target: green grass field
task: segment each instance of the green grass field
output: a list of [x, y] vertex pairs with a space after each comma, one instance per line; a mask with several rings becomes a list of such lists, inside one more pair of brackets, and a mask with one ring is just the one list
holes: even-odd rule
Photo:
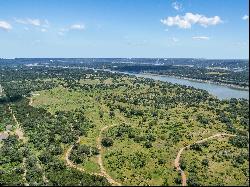
[[[174, 167], [174, 160], [180, 148], [186, 145], [218, 133], [227, 132], [224, 124], [218, 120], [218, 115], [214, 109], [208, 110], [209, 104], [207, 100], [194, 106], [188, 106], [181, 101], [176, 107], [168, 107], [165, 105], [156, 106], [154, 100], [157, 97], [165, 98], [172, 97], [177, 97], [177, 87], [170, 92], [157, 91], [160, 89], [160, 82], [153, 86], [145, 84], [134, 84], [135, 78], [127, 78], [114, 79], [110, 78], [104, 79], [83, 79], [79, 81], [79, 85], [92, 85], [97, 86], [101, 84], [107, 85], [108, 89], [100, 89], [97, 87], [91, 90], [69, 89], [62, 86], [49, 90], [34, 92], [32, 106], [45, 109], [53, 114], [58, 111], [72, 111], [79, 108], [84, 107], [86, 117], [96, 126], [88, 132], [87, 136], [81, 138], [80, 144], [85, 145], [97, 146], [96, 140], [99, 135], [101, 128], [105, 126], [116, 125], [105, 132], [104, 136], [112, 138], [114, 142], [112, 146], [104, 149], [103, 158], [105, 167], [110, 176], [124, 185], [179, 185], [178, 180], [180, 177]], [[228, 137], [221, 140], [214, 140], [209, 143], [209, 147], [204, 148], [200, 151], [188, 150], [184, 152], [182, 156], [186, 166], [185, 170], [189, 178], [195, 175], [195, 181], [200, 184], [205, 185], [244, 185], [248, 184], [246, 169], [248, 169], [248, 160], [237, 166], [231, 164], [231, 161], [224, 158], [219, 161], [213, 158], [220, 157], [221, 150], [225, 150], [229, 151], [233, 159], [240, 151], [246, 152], [246, 149], [240, 149], [236, 147], [232, 147], [228, 142]], [[90, 157], [82, 166], [88, 172], [99, 172], [100, 169], [97, 163], [97, 157]], [[128, 114], [119, 110], [119, 107], [132, 111], [137, 110], [143, 112], [143, 115]], [[205, 117], [210, 121], [206, 125], [196, 119], [199, 115]], [[137, 99], [149, 101], [144, 105], [131, 102]], [[209, 166], [203, 167], [201, 163], [203, 159], [209, 159]], [[237, 117], [234, 126], [241, 129], [240, 123], [236, 121], [241, 117]], [[228, 104], [219, 104], [218, 108], [228, 107]], [[110, 116], [111, 109], [114, 109], [114, 116]], [[119, 85], [121, 82], [128, 85], [123, 86]], [[103, 117], [99, 116], [102, 111]], [[187, 92], [192, 92], [192, 90], [187, 90]]]

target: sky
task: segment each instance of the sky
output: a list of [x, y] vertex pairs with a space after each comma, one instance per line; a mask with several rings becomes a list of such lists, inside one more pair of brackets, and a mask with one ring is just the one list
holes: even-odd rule
[[210, 0], [206, 1], [202, 0], [21, 0], [0, 0], [0, 58], [13, 58], [17, 57], [38, 58], [51, 58], [55, 57], [68, 58], [83, 58], [87, 57], [100, 58], [114, 58], [118, 57], [127, 58], [197, 58], [220, 59], [249, 59], [249, 4], [248, 0]]

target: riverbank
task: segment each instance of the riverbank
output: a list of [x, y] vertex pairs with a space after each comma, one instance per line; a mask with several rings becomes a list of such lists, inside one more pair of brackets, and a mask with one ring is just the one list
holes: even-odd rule
[[[231, 88], [240, 90], [249, 91], [249, 87], [243, 87], [236, 85], [232, 84], [228, 84], [219, 82], [204, 80], [200, 79], [196, 79], [185, 77], [178, 76], [168, 75], [154, 74], [156, 73], [154, 73], [143, 72], [141, 73], [140, 74], [152, 76], [156, 76], [169, 77], [180, 79], [188, 80], [191, 81], [205, 83], [212, 84], [216, 84], [222, 86], [226, 86]], [[123, 73], [125, 72], [120, 72]]]
[[185, 85], [193, 87], [198, 89], [202, 89], [207, 91], [211, 94], [215, 96], [219, 99], [227, 99], [236, 98], [238, 99], [243, 98], [249, 100], [249, 88], [243, 88], [235, 85], [231, 85], [220, 83], [215, 83], [211, 81], [207, 81], [187, 78], [185, 77], [169, 76], [150, 73], [132, 73], [120, 71], [117, 71], [109, 69], [99, 68], [79, 67], [75, 67], [55, 66], [51, 66], [54, 67], [70, 68], [87, 69], [97, 71], [104, 71], [114, 73], [118, 73], [122, 74], [133, 75], [139, 77], [151, 78], [155, 80], [158, 80], [175, 84]]
[[116, 71], [104, 70], [105, 71], [109, 71], [109, 72], [125, 74], [130, 75], [135, 75], [133, 76], [148, 78], [160, 81], [174, 83], [172, 84], [177, 84], [189, 86], [193, 87], [197, 89], [202, 89], [207, 91], [212, 95], [216, 96], [217, 98], [222, 100], [227, 99], [235, 98], [238, 99], [245, 99], [249, 100], [249, 91], [235, 88], [231, 88], [231, 87], [220, 84], [216, 84], [204, 82], [205, 81], [188, 80], [188, 78], [179, 78], [155, 74], [144, 73], [138, 73], [120, 72]]

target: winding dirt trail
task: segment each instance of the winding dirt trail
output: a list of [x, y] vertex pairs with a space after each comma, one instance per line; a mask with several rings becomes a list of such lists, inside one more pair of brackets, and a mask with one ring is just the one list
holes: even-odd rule
[[[105, 169], [103, 165], [102, 154], [103, 151], [101, 143], [102, 135], [103, 132], [109, 128], [113, 127], [116, 125], [112, 125], [110, 126], [106, 126], [101, 129], [99, 135], [96, 140], [97, 143], [97, 147], [100, 152], [100, 153], [97, 157], [98, 161], [97, 159], [98, 164], [100, 167], [101, 172], [99, 173], [90, 173], [88, 174], [99, 176], [105, 177], [108, 181], [108, 182], [114, 186], [122, 186], [121, 184], [117, 182], [109, 175], [108, 174]], [[74, 146], [76, 144], [80, 142], [80, 137], [79, 137], [75, 144], [74, 144], [69, 147], [66, 152], [64, 158], [66, 162], [66, 164], [70, 167], [74, 168], [82, 172], [86, 171], [84, 169], [84, 168], [78, 166], [72, 162], [69, 158], [72, 150]]]
[[74, 168], [80, 171], [84, 172], [84, 169], [80, 167], [79, 167], [72, 162], [69, 158], [70, 155], [72, 150], [75, 145], [76, 144], [80, 142], [80, 137], [78, 137], [78, 139], [75, 144], [71, 145], [67, 150], [65, 156], [65, 158], [66, 164], [70, 167]]
[[198, 144], [202, 143], [211, 139], [222, 137], [228, 136], [231, 137], [233, 137], [237, 135], [223, 133], [219, 133], [217, 134], [216, 134], [207, 138], [203, 139], [193, 143], [193, 144], [188, 145], [180, 149], [178, 153], [174, 162], [174, 165], [177, 171], [179, 171], [181, 173], [182, 181], [182, 186], [187, 186], [187, 178], [184, 171], [181, 169], [180, 164], [180, 160], [182, 152], [186, 149], [190, 148], [190, 146], [194, 144]]
[[[24, 134], [20, 126], [20, 124], [16, 118], [15, 114], [14, 114], [12, 109], [9, 104], [8, 108], [17, 126], [17, 127], [14, 132], [17, 135], [19, 140], [24, 140], [25, 138], [24, 139]], [[24, 168], [23, 180], [25, 181], [24, 185], [27, 186], [29, 186], [29, 183], [27, 182], [26, 175], [27, 171], [26, 166], [26, 158], [23, 158], [22, 164]]]
[[121, 184], [117, 182], [113, 179], [112, 178], [106, 171], [103, 165], [102, 155], [103, 151], [102, 144], [101, 146], [102, 133], [109, 128], [116, 126], [117, 125], [113, 125], [109, 126], [106, 126], [101, 129], [99, 135], [97, 139], [97, 148], [99, 149], [100, 153], [98, 156], [98, 163], [100, 167], [101, 171], [101, 175], [105, 177], [109, 182], [111, 184], [115, 186], [122, 186]]
[[15, 114], [13, 112], [11, 107], [9, 106], [10, 113], [11, 113], [14, 120], [17, 126], [16, 130], [15, 128], [15, 133], [21, 141], [22, 140], [24, 139], [24, 134], [17, 119], [16, 118]]
[[25, 167], [23, 175], [23, 180], [25, 181], [24, 186], [29, 186], [29, 182], [28, 184], [26, 177], [27, 173], [26, 164], [26, 158], [23, 158], [22, 164], [23, 166], [24, 169]]
[[40, 163], [38, 162], [42, 162], [37, 158], [38, 160], [37, 161], [37, 165], [39, 169], [43, 171], [43, 173], [42, 178], [44, 183], [47, 184], [49, 181], [45, 174], [45, 172]]

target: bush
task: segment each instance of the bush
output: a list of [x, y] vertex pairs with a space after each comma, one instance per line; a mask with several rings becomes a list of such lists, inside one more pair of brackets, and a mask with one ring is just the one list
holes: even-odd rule
[[141, 141], [145, 141], [147, 139], [143, 136], [141, 136], [135, 135], [134, 140], [136, 143], [140, 143]]
[[198, 178], [194, 176], [190, 175], [188, 179], [187, 178], [187, 182], [188, 186], [200, 186], [199, 181], [198, 183]]
[[166, 160], [162, 158], [158, 160], [158, 164], [161, 165], [165, 164], [166, 162]]
[[202, 165], [207, 167], [209, 164], [209, 160], [207, 159], [203, 159], [201, 163], [202, 163]]
[[169, 186], [169, 185], [167, 177], [164, 181], [162, 186]]
[[150, 141], [146, 141], [144, 144], [144, 147], [147, 148], [151, 148], [152, 147], [152, 143]]
[[194, 144], [189, 147], [193, 150], [199, 151], [202, 151], [201, 146], [198, 144]]
[[104, 112], [103, 111], [99, 111], [99, 114], [100, 118], [103, 118]]
[[131, 155], [130, 160], [131, 166], [136, 169], [139, 168], [143, 168], [146, 164], [146, 159], [147, 159], [146, 155], [141, 152], [136, 152], [135, 154]]
[[113, 145], [113, 140], [110, 138], [106, 137], [102, 139], [101, 142], [104, 147], [109, 147]]
[[176, 178], [175, 179], [175, 183], [177, 184], [181, 184], [182, 182], [180, 177]]
[[183, 170], [187, 169], [186, 168], [186, 162], [184, 160], [180, 160], [180, 168]]
[[247, 137], [243, 136], [237, 136], [235, 137], [230, 137], [229, 142], [230, 143], [235, 146], [241, 148], [247, 148], [248, 144], [248, 141]]

